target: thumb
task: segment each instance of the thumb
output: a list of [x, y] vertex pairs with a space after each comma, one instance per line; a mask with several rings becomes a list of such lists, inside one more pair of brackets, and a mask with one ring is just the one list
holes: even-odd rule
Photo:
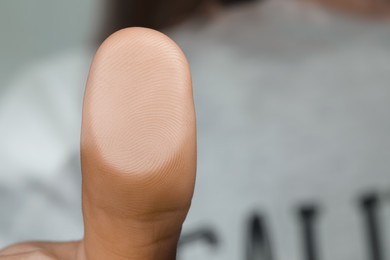
[[183, 54], [177, 45], [165, 35], [149, 29], [139, 28], [132, 28], [119, 31], [108, 38], [98, 50], [91, 67], [84, 98], [81, 143], [81, 154], [83, 181], [82, 188], [83, 211], [85, 230], [85, 237], [80, 246], [80, 254], [87, 259], [143, 259], [175, 259], [177, 245], [182, 225], [190, 206], [195, 181], [196, 161], [196, 141], [195, 118], [189, 67]]

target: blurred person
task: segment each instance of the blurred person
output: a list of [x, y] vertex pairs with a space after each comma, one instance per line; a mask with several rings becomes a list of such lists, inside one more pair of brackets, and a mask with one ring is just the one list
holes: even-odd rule
[[[207, 14], [207, 23], [197, 15], [188, 20], [181, 18], [159, 20], [169, 22], [169, 29], [151, 21], [144, 25], [162, 30], [177, 41], [187, 55], [192, 69], [198, 121], [199, 145], [198, 180], [190, 214], [184, 228], [184, 233], [209, 225], [208, 232], [220, 238], [217, 243], [203, 240], [218, 248], [212, 251], [195, 244], [179, 254], [184, 259], [254, 259], [262, 257], [266, 259], [383, 259], [389, 224], [384, 221], [389, 214], [383, 209], [385, 194], [389, 187], [388, 142], [389, 119], [387, 114], [390, 95], [387, 85], [389, 78], [389, 47], [390, 33], [387, 24], [349, 17], [322, 8], [323, 5], [339, 7], [331, 1], [322, 1], [321, 5], [309, 5], [302, 1], [269, 0], [243, 4], [230, 8], [222, 8], [214, 2], [204, 5], [192, 5], [185, 14], [194, 14], [200, 10]], [[90, 51], [81, 51], [36, 67], [14, 86], [3, 99], [0, 112], [3, 127], [1, 155], [4, 159], [3, 172], [13, 172], [2, 181], [6, 196], [1, 196], [8, 210], [0, 236], [4, 245], [22, 239], [70, 239], [83, 236], [79, 202], [78, 137], [83, 86], [86, 79]], [[111, 31], [124, 27], [144, 24], [121, 19], [123, 13], [102, 35], [106, 37]], [[341, 8], [355, 14], [353, 2], [341, 1], [351, 7]], [[113, 10], [127, 10], [124, 6], [118, 5]], [[32, 197], [22, 197], [21, 188]], [[37, 224], [44, 217], [45, 223]]]

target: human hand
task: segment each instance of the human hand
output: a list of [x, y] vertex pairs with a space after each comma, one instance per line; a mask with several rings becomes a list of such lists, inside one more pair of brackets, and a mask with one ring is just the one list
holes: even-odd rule
[[182, 226], [190, 206], [195, 181], [196, 163], [196, 139], [195, 116], [189, 67], [181, 50], [167, 37], [153, 30], [140, 28], [131, 28], [119, 31], [108, 38], [98, 50], [91, 67], [84, 98], [81, 140], [82, 186], [82, 196], [84, 227], [84, 238], [80, 241], [58, 243], [54, 242], [28, 242], [9, 246], [0, 252], [0, 259], [56, 259], [97, 260], [101, 259], [160, 260], [173, 260], [176, 256], [176, 249]]

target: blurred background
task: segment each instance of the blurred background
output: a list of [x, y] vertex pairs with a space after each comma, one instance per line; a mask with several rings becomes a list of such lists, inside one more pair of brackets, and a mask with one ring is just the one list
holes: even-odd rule
[[202, 259], [217, 260], [303, 260], [377, 260], [390, 259], [390, 64], [390, 2], [386, 0], [193, 0], [138, 1], [102, 0], [97, 1], [9, 0], [0, 3], [0, 248], [21, 240], [62, 240], [81, 239], [83, 231], [80, 200], [79, 137], [83, 91], [93, 54], [103, 39], [116, 30], [130, 26], [150, 27], [166, 33], [180, 45], [188, 57], [192, 70], [198, 125], [198, 178], [192, 207], [184, 227], [179, 252], [179, 260]]

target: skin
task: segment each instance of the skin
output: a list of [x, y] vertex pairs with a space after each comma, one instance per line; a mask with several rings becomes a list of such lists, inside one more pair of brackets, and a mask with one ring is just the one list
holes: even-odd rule
[[42, 242], [20, 243], [6, 248], [0, 252], [0, 259], [94, 259], [168, 260], [176, 258], [176, 249], [182, 226], [190, 206], [194, 188], [196, 167], [196, 137], [195, 116], [189, 67], [185, 57], [178, 46], [166, 36], [153, 30], [141, 28], [130, 28], [119, 31], [108, 38], [101, 46], [97, 52], [91, 67], [84, 98], [81, 140], [81, 155], [83, 182], [82, 195], [84, 226], [84, 240], [62, 243]]

